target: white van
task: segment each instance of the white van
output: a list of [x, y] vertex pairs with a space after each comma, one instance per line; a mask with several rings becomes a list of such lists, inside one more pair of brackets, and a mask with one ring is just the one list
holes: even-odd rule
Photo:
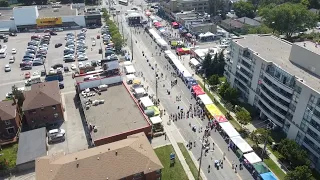
[[29, 79], [25, 81], [25, 86], [31, 86], [33, 84], [41, 83], [41, 76], [39, 75], [35, 76], [33, 76], [29, 78]]

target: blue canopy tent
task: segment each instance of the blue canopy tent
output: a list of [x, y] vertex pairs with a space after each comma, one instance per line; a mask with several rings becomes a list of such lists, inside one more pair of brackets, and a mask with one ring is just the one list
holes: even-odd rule
[[198, 85], [197, 81], [193, 80], [194, 81], [189, 81], [187, 84], [187, 86], [189, 89], [193, 86]]
[[273, 173], [272, 172], [269, 172], [261, 174], [260, 175], [263, 180], [277, 180], [277, 179]]
[[185, 80], [186, 83], [189, 83], [191, 81], [196, 81], [191, 77], [186, 77]]

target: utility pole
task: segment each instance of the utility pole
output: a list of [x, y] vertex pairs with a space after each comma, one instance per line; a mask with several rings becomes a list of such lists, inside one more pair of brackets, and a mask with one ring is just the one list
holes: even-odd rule
[[201, 152], [199, 165], [198, 174], [197, 180], [200, 180], [200, 172], [202, 163], [203, 151], [203, 143], [205, 138], [205, 134], [204, 134], [202, 139], [201, 146]]
[[130, 27], [131, 39], [131, 62], [133, 59], [133, 45], [132, 32], [131, 28]]

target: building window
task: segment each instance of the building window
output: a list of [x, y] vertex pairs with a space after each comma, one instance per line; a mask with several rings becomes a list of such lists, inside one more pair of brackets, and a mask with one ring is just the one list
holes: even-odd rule
[[139, 179], [141, 179], [143, 177], [143, 173], [142, 172], [140, 173], [134, 174], [133, 177], [134, 180]]
[[52, 108], [54, 111], [56, 109], [56, 105], [53, 105]]
[[296, 85], [295, 84], [294, 90], [295, 88], [295, 90], [299, 95], [301, 92], [302, 88]]
[[44, 111], [44, 107], [41, 107], [41, 111]]
[[58, 118], [59, 114], [58, 116], [58, 113], [54, 113], [54, 118]]
[[11, 123], [11, 121], [9, 120], [5, 120], [5, 125], [10, 125]]
[[7, 128], [8, 135], [9, 134], [14, 134], [15, 133], [14, 130], [15, 132], [14, 127], [9, 127], [11, 128]]

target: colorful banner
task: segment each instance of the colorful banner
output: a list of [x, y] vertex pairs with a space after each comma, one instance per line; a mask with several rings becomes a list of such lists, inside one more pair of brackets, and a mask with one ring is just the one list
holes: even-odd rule
[[40, 18], [36, 19], [36, 22], [37, 26], [48, 26], [61, 25], [62, 23], [62, 18], [60, 17], [52, 17], [48, 18]]
[[213, 104], [210, 104], [205, 106], [207, 111], [211, 117], [219, 116], [223, 116], [223, 114], [218, 108], [218, 107]]

